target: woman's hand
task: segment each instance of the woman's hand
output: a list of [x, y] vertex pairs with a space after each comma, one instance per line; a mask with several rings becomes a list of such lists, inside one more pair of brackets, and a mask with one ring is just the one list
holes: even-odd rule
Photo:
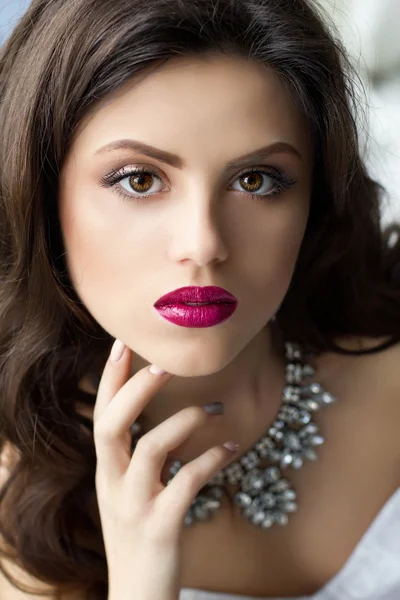
[[[97, 461], [95, 483], [108, 566], [109, 588], [109, 600], [178, 600], [180, 588], [180, 539], [186, 513], [198, 492], [213, 476], [233, 459], [236, 454], [222, 445], [213, 447], [181, 468], [166, 487], [161, 480], [161, 472], [169, 452], [178, 447], [211, 418], [217, 418], [198, 406], [187, 407], [164, 421], [140, 438], [132, 456], [131, 451], [132, 436], [130, 428], [155, 393], [174, 376], [168, 373], [157, 375], [150, 372], [150, 367], [145, 367], [129, 378], [132, 353], [126, 346], [122, 356], [116, 363], [109, 357], [102, 374], [93, 415], [93, 427]], [[116, 339], [113, 349], [121, 343]]]

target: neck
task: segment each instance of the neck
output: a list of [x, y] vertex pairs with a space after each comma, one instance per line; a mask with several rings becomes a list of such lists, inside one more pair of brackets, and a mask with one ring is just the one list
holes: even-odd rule
[[[188, 406], [201, 406], [206, 403], [219, 401], [224, 403], [225, 413], [214, 420], [211, 416], [206, 428], [199, 429], [186, 443], [169, 454], [170, 458], [179, 458], [185, 461], [191, 460], [213, 446], [232, 439], [240, 443], [240, 454], [245, 453], [265, 432], [268, 426], [275, 418], [281, 402], [281, 395], [285, 380], [285, 367], [284, 342], [278, 328], [269, 324], [223, 369], [211, 375], [198, 377], [173, 377], [148, 403], [138, 419], [144, 434], [177, 412]], [[131, 371], [132, 375], [149, 363], [135, 355], [132, 364]]]

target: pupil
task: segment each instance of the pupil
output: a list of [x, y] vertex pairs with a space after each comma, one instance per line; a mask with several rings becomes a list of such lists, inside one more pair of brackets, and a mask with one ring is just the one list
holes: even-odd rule
[[132, 187], [138, 186], [141, 188], [146, 185], [145, 184], [145, 179], [150, 177], [150, 181], [152, 177], [145, 173], [140, 173], [131, 177], [131, 181], [134, 183], [131, 183]]
[[251, 187], [252, 188], [257, 188], [257, 179], [260, 179], [260, 175], [252, 173], [244, 176], [245, 184]]

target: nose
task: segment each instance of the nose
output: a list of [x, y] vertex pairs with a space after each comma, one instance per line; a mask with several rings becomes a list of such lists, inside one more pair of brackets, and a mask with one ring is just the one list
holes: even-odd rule
[[[204, 199], [196, 201], [195, 199], [180, 204], [177, 217], [172, 232], [172, 240], [170, 258], [175, 262], [191, 261], [200, 267], [213, 262], [222, 262], [228, 258], [228, 249], [224, 237], [224, 227], [223, 218], [215, 203], [205, 202]], [[225, 235], [227, 233], [225, 222]]]

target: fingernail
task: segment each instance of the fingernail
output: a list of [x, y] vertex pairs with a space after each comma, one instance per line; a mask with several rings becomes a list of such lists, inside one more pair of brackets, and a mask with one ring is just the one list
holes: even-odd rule
[[204, 410], [208, 413], [211, 414], [219, 414], [224, 413], [224, 404], [221, 402], [213, 402], [215, 403], [210, 403], [203, 405]]
[[111, 352], [110, 357], [112, 361], [117, 362], [121, 358], [123, 354], [125, 349], [125, 345], [121, 340], [117, 339], [116, 339], [113, 345]]
[[158, 375], [161, 375], [166, 373], [167, 372], [162, 369], [153, 364], [152, 364], [149, 369], [151, 373]]
[[236, 442], [232, 441], [227, 441], [222, 445], [231, 451], [234, 452], [238, 450], [239, 446], [240, 445]]

